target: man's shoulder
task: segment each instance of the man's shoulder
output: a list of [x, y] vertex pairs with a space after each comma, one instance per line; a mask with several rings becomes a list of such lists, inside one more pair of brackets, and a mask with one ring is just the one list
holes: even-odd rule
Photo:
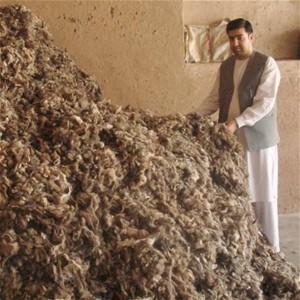
[[258, 62], [266, 64], [277, 65], [275, 59], [271, 56], [260, 52], [255, 50], [254, 53], [255, 60]]
[[256, 50], [254, 50], [253, 53], [255, 57], [267, 60], [270, 56]]
[[221, 67], [224, 66], [228, 65], [234, 62], [236, 58], [235, 59], [235, 55], [232, 55], [230, 56], [221, 63]]
[[[252, 56], [253, 58], [267, 61], [268, 59], [272, 59], [272, 57], [256, 50], [254, 50]], [[226, 65], [231, 63], [235, 61], [236, 58], [235, 55], [232, 55], [227, 58], [227, 59], [223, 61], [221, 65]]]
[[275, 69], [279, 70], [277, 64], [275, 60], [272, 56], [256, 51], [255, 51], [253, 56], [253, 59], [251, 63], [253, 65], [261, 66], [264, 70], [275, 70]]

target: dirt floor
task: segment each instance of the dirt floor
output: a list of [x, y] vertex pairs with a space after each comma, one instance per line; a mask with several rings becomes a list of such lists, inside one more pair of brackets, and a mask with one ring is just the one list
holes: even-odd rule
[[300, 269], [300, 216], [299, 212], [294, 214], [284, 214], [279, 216], [279, 223], [280, 239], [281, 251], [285, 254], [288, 261], [292, 263]]

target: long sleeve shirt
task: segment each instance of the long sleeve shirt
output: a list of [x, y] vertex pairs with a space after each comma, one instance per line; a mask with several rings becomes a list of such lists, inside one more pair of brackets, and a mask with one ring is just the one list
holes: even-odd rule
[[[254, 97], [253, 104], [252, 106], [247, 108], [243, 113], [240, 113], [239, 109], [237, 93], [238, 93], [238, 85], [244, 73], [246, 67], [247, 61], [236, 61], [234, 73], [235, 79], [235, 87], [229, 111], [229, 117], [234, 118], [237, 122], [239, 128], [246, 126], [251, 126], [268, 114], [274, 106], [280, 80], [280, 73], [277, 65], [275, 61], [272, 57], [269, 57], [262, 75], [259, 86]], [[220, 71], [219, 70], [210, 93], [204, 100], [202, 104], [196, 109], [196, 112], [202, 115], [211, 115], [219, 109], [219, 93]]]

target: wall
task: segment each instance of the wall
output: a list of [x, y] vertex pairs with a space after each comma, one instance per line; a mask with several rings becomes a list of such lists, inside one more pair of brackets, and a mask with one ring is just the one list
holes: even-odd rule
[[220, 22], [220, 19], [225, 18], [234, 19], [240, 17], [247, 19], [251, 22], [254, 28], [255, 38], [255, 46], [264, 53], [267, 53], [277, 59], [295, 59], [298, 53], [299, 39], [299, 1], [244, 1], [209, 1], [183, 1], [183, 22], [185, 25], [206, 24], [212, 24], [216, 22]]
[[[183, 26], [187, 22], [208, 23], [226, 17], [239, 17], [241, 13], [253, 21], [257, 29], [257, 45], [267, 52], [276, 54], [279, 58], [295, 57], [299, 30], [299, 1], [251, 1], [247, 2], [223, 1], [76, 1], [41, 1], [1, 1], [0, 6], [17, 3], [24, 4], [45, 21], [53, 37], [54, 42], [58, 47], [67, 51], [79, 67], [96, 78], [100, 85], [105, 96], [120, 105], [130, 104], [135, 107], [150, 110], [160, 115], [191, 112], [208, 93], [219, 64], [184, 64]], [[282, 82], [278, 96], [279, 120], [282, 141], [280, 145], [280, 172], [279, 195], [281, 212], [293, 212], [299, 209], [299, 95], [298, 87], [299, 81], [299, 62], [295, 60], [277, 61], [282, 74]]]
[[182, 25], [182, 5], [180, 1], [43, 1], [2, 1], [1, 4], [8, 3], [22, 3], [31, 9], [47, 23], [56, 45], [62, 48], [66, 48], [71, 57], [75, 59], [78, 66], [96, 77], [105, 95], [117, 103], [125, 105], [129, 103], [136, 107], [149, 108], [155, 112], [164, 114], [170, 111], [175, 112], [179, 110], [182, 105], [183, 92], [181, 85], [183, 66], [184, 49], [182, 43], [183, 30]]

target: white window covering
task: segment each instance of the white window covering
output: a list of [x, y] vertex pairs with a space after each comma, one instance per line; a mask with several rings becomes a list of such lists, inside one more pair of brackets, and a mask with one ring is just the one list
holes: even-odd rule
[[209, 26], [201, 25], [197, 26], [192, 25], [190, 26], [185, 26], [185, 34], [186, 50], [186, 54], [185, 61], [189, 63], [208, 62], [210, 61], [210, 56], [209, 33]]
[[225, 19], [219, 23], [211, 25], [185, 25], [185, 63], [196, 63], [203, 62], [201, 63], [214, 62], [220, 62], [224, 60], [230, 56], [231, 52], [226, 32], [226, 27], [229, 20]]

